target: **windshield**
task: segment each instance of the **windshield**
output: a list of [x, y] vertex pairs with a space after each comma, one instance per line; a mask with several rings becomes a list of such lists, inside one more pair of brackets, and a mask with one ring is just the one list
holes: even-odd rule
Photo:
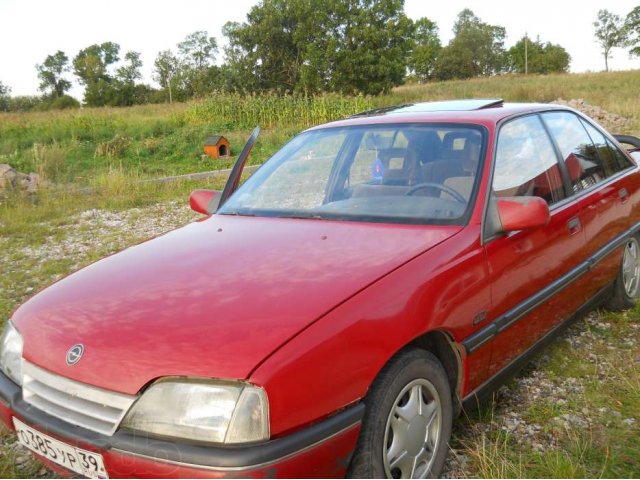
[[474, 189], [484, 143], [483, 130], [478, 126], [442, 124], [376, 125], [321, 129], [303, 133], [296, 137], [267, 162], [235, 192], [218, 212], [218, 214], [328, 219], [398, 223], [459, 224], [464, 221]]

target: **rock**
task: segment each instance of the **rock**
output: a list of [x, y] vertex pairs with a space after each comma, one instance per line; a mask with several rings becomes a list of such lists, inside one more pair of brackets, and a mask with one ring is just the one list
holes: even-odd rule
[[622, 423], [630, 427], [634, 425], [635, 423], [635, 419], [633, 418], [627, 418], [623, 420]]
[[6, 164], [0, 164], [0, 189], [4, 189], [12, 186], [16, 175], [16, 170]]
[[16, 188], [20, 190], [24, 190], [28, 193], [32, 194], [37, 192], [40, 188], [50, 185], [40, 175], [34, 172], [27, 174], [17, 171], [9, 165], [5, 164], [0, 164], [0, 191], [12, 188]]
[[36, 173], [30, 173], [28, 177], [28, 181], [27, 190], [28, 193], [33, 193], [37, 192], [39, 186], [41, 185], [42, 181], [40, 176]]

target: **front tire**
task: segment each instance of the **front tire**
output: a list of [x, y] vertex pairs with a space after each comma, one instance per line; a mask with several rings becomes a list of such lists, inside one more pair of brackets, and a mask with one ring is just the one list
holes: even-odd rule
[[453, 414], [451, 391], [445, 370], [435, 356], [423, 350], [413, 349], [404, 351], [392, 359], [377, 377], [365, 399], [366, 410], [358, 443], [347, 474], [348, 478], [433, 478], [439, 476], [444, 465], [451, 433]]
[[635, 305], [635, 301], [640, 292], [640, 244], [637, 236], [633, 236], [626, 242], [624, 247], [622, 263], [617, 276], [614, 282], [613, 293], [606, 305], [606, 308], [613, 311], [620, 311], [630, 309]]

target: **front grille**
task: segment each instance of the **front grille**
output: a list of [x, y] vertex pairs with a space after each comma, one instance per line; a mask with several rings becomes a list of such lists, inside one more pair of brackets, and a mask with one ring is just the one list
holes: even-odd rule
[[23, 399], [34, 407], [69, 423], [109, 436], [113, 434], [137, 397], [113, 392], [71, 380], [49, 372], [23, 360]]

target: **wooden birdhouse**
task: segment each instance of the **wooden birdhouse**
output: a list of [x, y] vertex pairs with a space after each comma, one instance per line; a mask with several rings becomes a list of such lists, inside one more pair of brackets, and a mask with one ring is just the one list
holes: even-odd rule
[[218, 135], [206, 138], [204, 146], [204, 153], [212, 158], [229, 158], [230, 154], [230, 143], [224, 136]]

